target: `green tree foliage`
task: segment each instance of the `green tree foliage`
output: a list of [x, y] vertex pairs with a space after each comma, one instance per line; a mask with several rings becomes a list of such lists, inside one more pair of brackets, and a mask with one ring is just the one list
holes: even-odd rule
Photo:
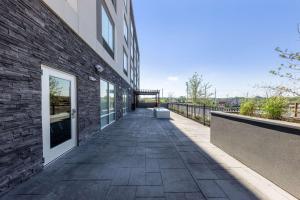
[[240, 108], [240, 114], [249, 116], [253, 116], [255, 112], [256, 106], [255, 102], [252, 100], [247, 100], [243, 102], [242, 101]]
[[199, 75], [196, 71], [191, 78], [189, 80], [187, 84], [189, 98], [190, 98], [193, 104], [211, 104], [214, 102], [209, 98], [214, 94], [210, 92], [210, 90], [212, 86], [209, 82], [204, 82], [202, 75]]
[[279, 48], [276, 48], [276, 50], [279, 54], [279, 56], [286, 61], [277, 68], [278, 69], [272, 70], [271, 69], [270, 73], [281, 78], [285, 79], [287, 81], [287, 85], [270, 86], [266, 87], [269, 89], [275, 91], [277, 95], [290, 94], [294, 95], [295, 96], [300, 96], [300, 52], [289, 52], [288, 50], [284, 50], [284, 51]]
[[180, 103], [186, 103], [186, 97], [185, 96], [181, 96], [177, 98], [177, 101]]
[[262, 110], [263, 112], [265, 117], [271, 119], [281, 119], [282, 115], [284, 114], [287, 103], [287, 99], [281, 96], [273, 96], [275, 97], [271, 97], [267, 99], [266, 99], [262, 106]]
[[197, 103], [197, 102], [201, 95], [201, 88], [202, 80], [203, 82], [202, 76], [200, 76], [196, 71], [190, 79], [189, 78], [188, 87], [188, 92], [190, 99], [191, 97], [192, 103]]

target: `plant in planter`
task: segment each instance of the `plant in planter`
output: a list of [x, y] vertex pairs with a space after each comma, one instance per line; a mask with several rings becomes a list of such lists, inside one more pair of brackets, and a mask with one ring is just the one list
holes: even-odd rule
[[262, 110], [263, 112], [265, 117], [271, 119], [281, 119], [283, 114], [284, 114], [286, 105], [287, 105], [287, 99], [281, 96], [273, 96], [275, 97], [271, 97], [267, 99], [266, 99], [262, 106]]
[[240, 114], [242, 115], [253, 116], [255, 112], [255, 108], [256, 106], [254, 101], [250, 100], [245, 100], [247, 101], [242, 102], [240, 108]]

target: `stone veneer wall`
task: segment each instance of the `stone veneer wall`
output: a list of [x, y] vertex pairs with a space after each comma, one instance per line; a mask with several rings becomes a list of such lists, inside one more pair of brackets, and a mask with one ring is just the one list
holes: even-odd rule
[[[129, 92], [129, 104], [132, 102], [133, 91], [129, 84], [124, 80], [110, 67], [78, 36], [40, 0], [0, 0], [0, 7], [0, 195], [16, 185], [42, 170], [42, 135], [41, 112], [41, 64], [56, 68], [76, 76], [77, 80], [78, 131], [79, 139], [79, 144], [99, 130], [100, 114], [99, 102], [100, 86], [98, 81], [100, 77], [114, 83], [116, 87], [116, 113], [117, 119], [122, 118], [122, 91], [126, 88]], [[105, 69], [100, 75], [94, 69], [94, 64], [101, 64]], [[89, 75], [98, 78], [96, 82], [89, 81]]]

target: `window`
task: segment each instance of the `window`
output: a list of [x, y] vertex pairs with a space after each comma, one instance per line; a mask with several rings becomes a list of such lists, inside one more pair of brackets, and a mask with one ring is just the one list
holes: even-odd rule
[[109, 122], [113, 122], [115, 119], [115, 89], [114, 84], [113, 86], [110, 82], [109, 84]]
[[123, 98], [122, 96], [123, 102], [123, 115], [127, 115], [126, 114], [128, 111], [128, 93], [125, 89], [123, 92]]
[[128, 57], [126, 52], [125, 51], [124, 49], [123, 51], [123, 70], [126, 75], [128, 74]]
[[124, 37], [127, 44], [128, 42], [128, 27], [127, 22], [125, 16], [124, 17]]
[[133, 77], [134, 79], [133, 74], [133, 66], [131, 65], [130, 75], [131, 81], [132, 84], [133, 82]]
[[[112, 18], [105, 3], [105, 1], [99, 0], [97, 0], [96, 6], [97, 16], [96, 22], [97, 24], [97, 37], [98, 41], [103, 45], [103, 47], [114, 60], [115, 42], [115, 26]], [[115, 2], [117, 1], [115, 0], [111, 0]]]
[[132, 40], [131, 47], [131, 59], [133, 60], [134, 53], [134, 49], [133, 44], [134, 46], [134, 40]]
[[104, 80], [100, 80], [100, 108], [101, 128], [104, 128], [115, 121], [115, 86], [112, 84]]
[[104, 7], [102, 5], [102, 36], [104, 40], [113, 51], [113, 45], [114, 41], [113, 36], [114, 35], [113, 26]]

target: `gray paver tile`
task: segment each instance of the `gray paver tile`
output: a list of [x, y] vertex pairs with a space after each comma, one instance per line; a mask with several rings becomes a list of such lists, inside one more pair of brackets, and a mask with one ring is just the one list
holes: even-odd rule
[[169, 200], [205, 200], [205, 199], [201, 193], [166, 193], [166, 199]]
[[165, 196], [166, 194], [166, 199], [169, 200], [185, 200], [185, 194], [183, 193], [166, 193]]
[[109, 190], [109, 191], [106, 197], [106, 200], [131, 200], [135, 199], [136, 187], [134, 186], [112, 186]]
[[198, 180], [198, 184], [200, 188], [200, 189], [205, 196], [205, 197], [209, 198], [222, 197], [226, 197], [226, 195], [225, 194], [214, 180]]
[[159, 165], [161, 169], [168, 169], [185, 168], [184, 164], [181, 159], [159, 159], [158, 162], [159, 160]]
[[159, 173], [151, 172], [147, 172], [146, 175], [146, 185], [162, 185], [162, 183], [161, 174]]
[[129, 181], [129, 185], [146, 185], [146, 173], [144, 168], [131, 168], [130, 176]]
[[163, 197], [148, 197], [150, 198], [144, 197], [146, 198], [140, 197], [142, 198], [138, 197], [134, 200], [165, 200], [165, 198]]
[[259, 199], [256, 197], [248, 191], [243, 187], [242, 188], [241, 184], [234, 180], [216, 180], [217, 183], [222, 189], [226, 194], [230, 200], [241, 200], [239, 199], [248, 200], [254, 200]]
[[202, 155], [200, 154], [202, 153], [196, 152], [180, 152], [180, 154], [186, 163], [193, 164], [205, 164], [209, 163], [207, 159]]
[[130, 168], [120, 168], [116, 170], [116, 173], [112, 181], [112, 185], [127, 185], [129, 184], [130, 172], [131, 171]]
[[164, 197], [164, 191], [162, 186], [138, 186], [137, 189], [136, 193], [136, 197]]
[[191, 175], [189, 174], [188, 170], [184, 169], [162, 169], [161, 172], [164, 186], [165, 192], [198, 192], [199, 190]]
[[194, 177], [194, 178], [199, 179], [218, 179], [218, 177], [214, 174], [212, 170], [209, 169], [206, 165], [202, 164], [188, 164], [188, 167]]
[[0, 199], [2, 200], [40, 200], [45, 198], [45, 195], [8, 195], [3, 198]]
[[104, 199], [108, 191], [110, 183], [110, 181], [62, 181], [53, 186], [53, 187], [45, 197], [44, 199], [50, 200], [54, 199], [58, 200], [73, 199], [92, 199], [90, 200], [102, 198]]
[[146, 158], [146, 171], [151, 172], [157, 172], [157, 171], [159, 172], [160, 170], [159, 163], [158, 159], [148, 158]]

